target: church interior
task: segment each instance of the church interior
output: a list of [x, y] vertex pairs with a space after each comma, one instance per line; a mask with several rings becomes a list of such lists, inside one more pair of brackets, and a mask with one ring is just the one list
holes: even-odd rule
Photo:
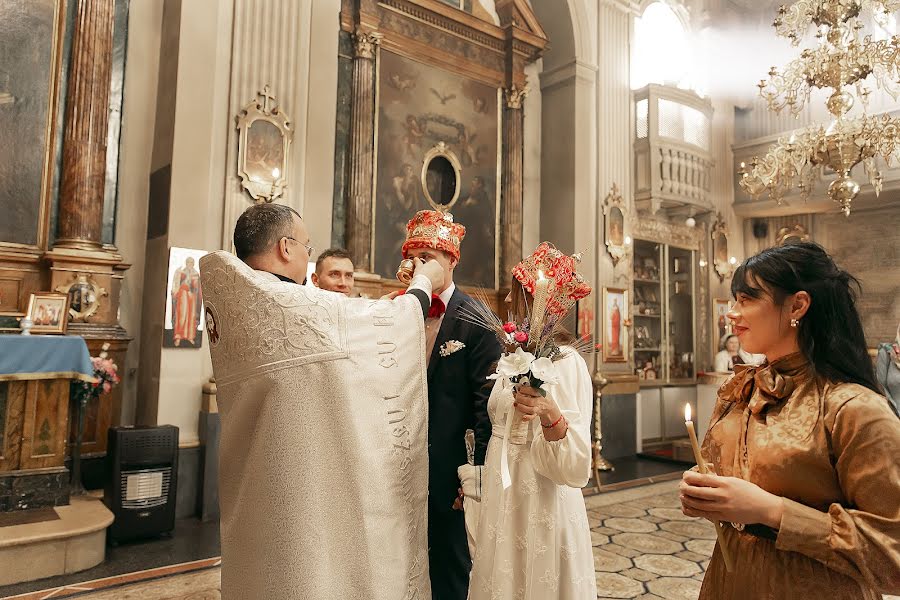
[[583, 493], [590, 523], [599, 598], [696, 599], [718, 534], [710, 522], [682, 515], [677, 493], [683, 472], [697, 464], [685, 423], [692, 420], [702, 441], [721, 385], [728, 380], [732, 274], [741, 263], [766, 248], [813, 240], [862, 283], [858, 304], [870, 357], [900, 339], [900, 152], [900, 56], [896, 2], [864, 1], [857, 21], [873, 51], [851, 44], [846, 55], [866, 63], [855, 81], [828, 79], [836, 63], [812, 50], [827, 34], [794, 43], [792, 10], [770, 0], [0, 0], [0, 457], [0, 598], [220, 599], [219, 479], [220, 418], [210, 348], [215, 342], [200, 287], [200, 258], [211, 251], [232, 251], [235, 221], [252, 204], [277, 203], [296, 209], [310, 234], [309, 286], [323, 279], [314, 260], [329, 248], [345, 250], [330, 258], [352, 262], [348, 295], [374, 299], [402, 288], [396, 274], [409, 219], [419, 210], [449, 211], [467, 229], [454, 282], [500, 308], [510, 289], [510, 270], [544, 240], [581, 259], [578, 269], [594, 290], [569, 315], [568, 329], [588, 346], [585, 356], [592, 380], [592, 475]]

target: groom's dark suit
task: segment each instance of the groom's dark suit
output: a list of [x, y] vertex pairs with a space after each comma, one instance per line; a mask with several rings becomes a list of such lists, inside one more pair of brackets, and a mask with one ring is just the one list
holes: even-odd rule
[[[463, 512], [451, 509], [460, 485], [457, 468], [467, 462], [465, 431], [473, 428], [475, 435], [475, 465], [483, 465], [492, 427], [487, 410], [487, 402], [490, 391], [486, 377], [492, 373], [501, 353], [500, 345], [492, 332], [459, 318], [459, 307], [475, 301], [457, 287], [448, 304], [430, 356], [428, 370], [429, 412], [429, 553], [433, 600], [466, 600], [471, 566]], [[465, 343], [465, 348], [441, 357], [440, 348], [450, 340]]]

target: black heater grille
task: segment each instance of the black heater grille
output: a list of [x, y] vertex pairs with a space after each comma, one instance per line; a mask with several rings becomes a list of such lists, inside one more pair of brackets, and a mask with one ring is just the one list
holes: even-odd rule
[[166, 425], [154, 427], [120, 427], [110, 428], [107, 458], [110, 462], [111, 478], [104, 495], [105, 502], [116, 518], [108, 530], [108, 540], [113, 543], [123, 540], [165, 534], [174, 530], [178, 453], [178, 427]]

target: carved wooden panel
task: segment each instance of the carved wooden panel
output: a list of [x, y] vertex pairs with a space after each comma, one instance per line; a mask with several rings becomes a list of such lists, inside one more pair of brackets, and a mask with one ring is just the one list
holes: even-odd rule
[[0, 427], [2, 427], [2, 443], [0, 443], [0, 451], [2, 455], [0, 459], [0, 472], [18, 469], [20, 460], [26, 391], [26, 382], [0, 382]]
[[49, 379], [25, 382], [27, 388], [25, 402], [22, 450], [20, 461], [20, 469], [31, 469], [63, 466], [66, 449], [66, 435], [69, 412], [69, 399], [70, 381], [66, 379]]

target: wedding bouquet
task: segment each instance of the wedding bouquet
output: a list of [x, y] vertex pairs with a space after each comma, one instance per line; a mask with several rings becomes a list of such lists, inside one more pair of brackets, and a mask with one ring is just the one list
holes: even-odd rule
[[104, 344], [103, 350], [99, 356], [91, 358], [94, 371], [94, 377], [98, 380], [94, 383], [79, 381], [73, 381], [71, 394], [77, 402], [85, 403], [90, 400], [98, 398], [101, 394], [110, 392], [114, 386], [121, 381], [117, 373], [117, 366], [112, 359], [107, 357], [108, 344]]
[[[504, 351], [498, 363], [496, 372], [487, 378], [493, 380], [504, 378], [518, 385], [527, 385], [546, 395], [545, 385], [559, 382], [555, 362], [564, 356], [557, 342], [558, 334], [562, 331], [565, 318], [578, 301], [591, 293], [591, 288], [575, 270], [581, 259], [580, 255], [566, 256], [549, 243], [544, 241], [532, 255], [514, 268], [513, 274], [524, 290], [534, 298], [530, 305], [525, 294], [525, 315], [517, 317], [511, 312], [505, 322], [490, 309], [486, 293], [478, 291], [475, 295], [479, 301], [460, 309], [460, 319], [482, 326], [495, 334]], [[579, 353], [593, 348], [588, 335], [568, 345]]]

